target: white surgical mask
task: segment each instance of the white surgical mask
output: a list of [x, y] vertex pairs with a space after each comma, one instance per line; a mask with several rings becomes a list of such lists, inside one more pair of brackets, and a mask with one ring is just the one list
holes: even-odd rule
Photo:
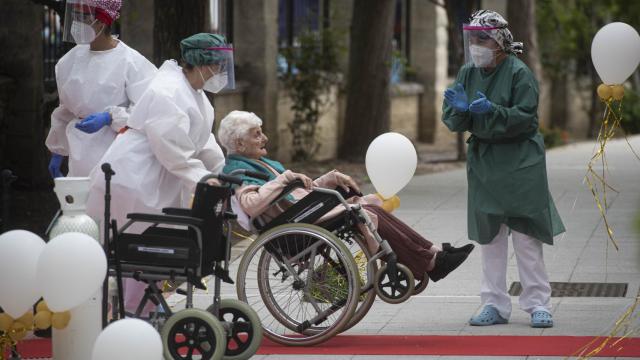
[[472, 60], [476, 67], [487, 67], [493, 64], [494, 60], [494, 50], [488, 48], [483, 46], [475, 45], [470, 45], [469, 49]]
[[[200, 74], [204, 82], [203, 90], [213, 93], [217, 93], [227, 86], [228, 80], [227, 72], [215, 74], [207, 80], [205, 81], [203, 77], [201, 71]], [[212, 73], [214, 72], [209, 69]]]
[[92, 26], [95, 21], [90, 25], [79, 21], [73, 21], [71, 28], [71, 34], [74, 40], [78, 44], [89, 44], [98, 36]]
[[226, 87], [228, 83], [228, 78], [226, 73], [220, 73], [216, 74], [206, 81], [203, 89], [210, 92], [214, 93], [218, 93], [218, 92]]

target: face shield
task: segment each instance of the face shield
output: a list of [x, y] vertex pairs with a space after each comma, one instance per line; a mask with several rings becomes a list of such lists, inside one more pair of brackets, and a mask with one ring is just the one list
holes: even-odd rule
[[497, 31], [500, 27], [493, 27], [470, 25], [463, 25], [463, 35], [465, 55], [465, 64], [475, 67], [484, 68], [496, 67], [496, 57], [502, 50], [494, 38], [493, 32]]
[[95, 16], [95, 7], [93, 4], [94, 0], [67, 0], [66, 4], [63, 37], [63, 41], [81, 44], [87, 44], [92, 42], [96, 37], [100, 29], [96, 30], [98, 22]]
[[222, 90], [235, 89], [234, 59], [233, 58], [233, 49], [232, 45], [223, 45], [225, 46], [207, 48], [206, 50], [213, 52], [212, 57], [216, 60], [210, 65], [213, 70], [213, 76], [208, 79], [205, 83], [204, 90], [214, 93], [216, 93]]

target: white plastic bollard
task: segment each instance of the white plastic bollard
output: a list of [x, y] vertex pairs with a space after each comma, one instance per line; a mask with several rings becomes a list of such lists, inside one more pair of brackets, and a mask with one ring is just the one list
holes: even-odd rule
[[[71, 317], [68, 326], [62, 330], [53, 329], [52, 336], [52, 351], [54, 360], [85, 360], [90, 359], [95, 341], [102, 330], [102, 290], [100, 289], [86, 302], [70, 311]], [[100, 242], [99, 228], [93, 219], [86, 214], [86, 203], [89, 191], [90, 179], [78, 177], [61, 177], [55, 179], [55, 192], [61, 205], [62, 213], [51, 230], [49, 236], [52, 239], [58, 235], [68, 232], [78, 232], [85, 233]]]

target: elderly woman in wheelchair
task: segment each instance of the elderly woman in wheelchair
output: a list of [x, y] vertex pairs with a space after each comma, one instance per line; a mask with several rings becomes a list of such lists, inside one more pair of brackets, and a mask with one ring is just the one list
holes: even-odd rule
[[258, 313], [266, 336], [275, 341], [290, 345], [310, 345], [319, 343], [357, 324], [371, 307], [376, 295], [387, 303], [399, 303], [424, 290], [429, 280], [439, 281], [465, 261], [474, 246], [470, 244], [457, 248], [445, 243], [440, 249], [380, 206], [382, 202], [374, 195], [362, 196], [357, 184], [348, 176], [334, 170], [314, 180], [303, 174], [287, 170], [278, 162], [267, 158], [266, 144], [268, 140], [261, 130], [262, 120], [252, 113], [234, 110], [221, 121], [217, 139], [227, 150], [227, 162], [223, 172], [232, 174], [241, 171], [257, 172], [263, 175], [261, 179], [247, 175], [242, 176], [243, 185], [236, 187], [231, 203], [241, 225], [260, 234], [246, 251], [238, 270], [237, 290], [239, 298], [253, 307]]

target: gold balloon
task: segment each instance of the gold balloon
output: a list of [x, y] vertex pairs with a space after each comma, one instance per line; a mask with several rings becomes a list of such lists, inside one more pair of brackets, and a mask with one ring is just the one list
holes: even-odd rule
[[400, 199], [396, 194], [392, 199], [393, 208], [394, 210], [398, 208], [399, 208], [401, 201], [400, 203]]
[[36, 312], [44, 311], [51, 312], [51, 311], [48, 307], [45, 301], [43, 300], [41, 300], [36, 306]]
[[44, 310], [42, 311], [38, 311], [34, 318], [35, 327], [38, 329], [42, 329], [43, 330], [48, 328], [51, 327], [52, 321], [52, 313], [48, 311]]
[[392, 199], [385, 199], [383, 202], [382, 207], [385, 211], [390, 213], [391, 212], [393, 211], [393, 204]]
[[13, 341], [18, 341], [22, 339], [26, 336], [27, 330], [24, 324], [18, 321], [15, 321], [12, 326], [9, 335]]
[[27, 312], [19, 318], [14, 321], [19, 322], [23, 324], [26, 328], [30, 328], [33, 323], [34, 317], [34, 315], [32, 311], [29, 311]]
[[624, 95], [624, 87], [621, 85], [614, 85], [616, 86], [612, 86], [612, 97], [617, 101], [619, 101], [623, 99]]
[[65, 328], [68, 324], [70, 320], [70, 314], [69, 310], [64, 312], [54, 312], [51, 318], [51, 324], [53, 328], [60, 330]]
[[597, 93], [601, 100], [606, 101], [610, 99], [612, 95], [612, 90], [610, 86], [605, 84], [600, 84], [597, 88]]
[[5, 313], [0, 313], [0, 331], [4, 332], [8, 332], [8, 330], [10, 330], [12, 325], [14, 321], [12, 317]]

